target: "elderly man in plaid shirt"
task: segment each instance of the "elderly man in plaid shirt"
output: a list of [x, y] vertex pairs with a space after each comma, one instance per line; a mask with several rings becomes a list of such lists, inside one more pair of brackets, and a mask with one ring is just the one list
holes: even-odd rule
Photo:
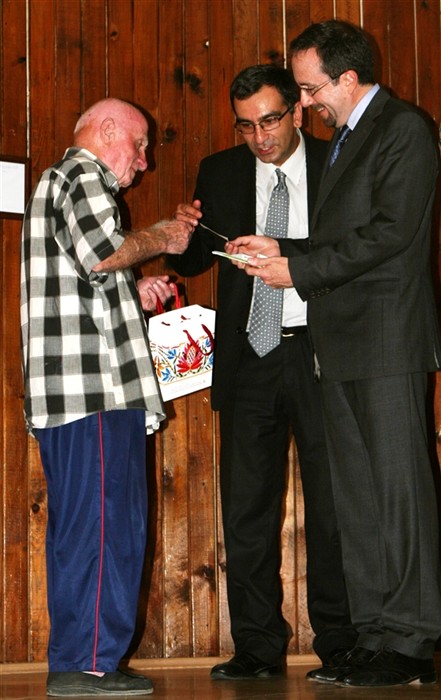
[[[131, 266], [163, 252], [183, 253], [193, 229], [190, 224], [166, 220], [141, 231], [124, 233], [114, 195], [131, 184], [137, 171], [146, 170], [147, 123], [142, 113], [129, 103], [109, 98], [95, 104], [80, 117], [74, 132], [74, 146], [68, 149], [61, 160], [43, 173], [31, 197], [24, 219], [22, 242], [21, 293], [22, 355], [25, 389], [25, 414], [28, 430], [38, 439], [48, 490], [47, 571], [50, 622], [48, 694], [58, 696], [93, 695], [144, 695], [154, 691], [150, 679], [120, 671], [117, 667], [133, 636], [146, 539], [147, 496], [145, 454], [145, 434], [156, 429], [165, 416], [153, 369], [142, 308]], [[168, 294], [167, 277], [143, 281], [140, 293], [145, 309]]]

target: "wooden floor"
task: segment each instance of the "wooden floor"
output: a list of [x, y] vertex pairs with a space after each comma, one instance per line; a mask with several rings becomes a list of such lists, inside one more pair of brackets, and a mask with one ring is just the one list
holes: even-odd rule
[[[131, 666], [137, 671], [141, 670], [153, 680], [155, 690], [151, 698], [158, 700], [332, 700], [340, 699], [375, 700], [390, 699], [411, 700], [441, 700], [441, 683], [426, 685], [416, 684], [380, 689], [346, 689], [305, 680], [305, 673], [317, 665], [315, 657], [310, 657], [290, 657], [286, 677], [280, 679], [248, 681], [211, 681], [209, 677], [209, 669], [219, 659], [189, 660], [159, 660], [142, 662], [138, 661]], [[16, 700], [45, 699], [46, 670], [43, 665], [0, 665], [0, 700]], [[438, 672], [441, 677], [441, 655], [437, 659]]]

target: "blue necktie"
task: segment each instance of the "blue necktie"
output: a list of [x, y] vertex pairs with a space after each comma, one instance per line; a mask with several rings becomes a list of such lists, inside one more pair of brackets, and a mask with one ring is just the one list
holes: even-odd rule
[[350, 126], [344, 125], [341, 129], [340, 134], [336, 143], [333, 150], [330, 158], [328, 167], [330, 168], [335, 162], [343, 146], [351, 131]]
[[[252, 311], [249, 326], [248, 340], [259, 357], [263, 357], [280, 344], [282, 320], [284, 289], [274, 289], [264, 284], [260, 278], [256, 277], [254, 281], [254, 290]], [[271, 194], [265, 227], [265, 235], [277, 238], [287, 237], [288, 231], [289, 207], [289, 196], [285, 180], [286, 176], [278, 167], [276, 171], [278, 181]]]

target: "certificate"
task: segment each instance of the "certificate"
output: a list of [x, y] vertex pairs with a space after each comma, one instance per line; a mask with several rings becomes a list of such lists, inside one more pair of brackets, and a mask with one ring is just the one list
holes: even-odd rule
[[24, 213], [26, 204], [28, 175], [28, 159], [22, 159], [0, 155], [0, 217], [5, 218], [21, 218]]

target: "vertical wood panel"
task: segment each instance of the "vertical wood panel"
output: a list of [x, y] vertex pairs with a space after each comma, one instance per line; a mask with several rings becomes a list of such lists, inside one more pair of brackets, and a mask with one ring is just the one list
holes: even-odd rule
[[[258, 0], [233, 0], [233, 45], [235, 69], [235, 74], [247, 66], [257, 63], [259, 54], [258, 35], [258, 18], [259, 4]], [[224, 34], [224, 41], [227, 39]]]
[[[217, 540], [216, 515], [216, 465], [213, 459], [214, 451], [214, 424], [209, 402], [209, 389], [185, 398], [188, 430], [188, 509], [189, 531], [189, 573], [191, 606], [192, 656], [214, 655], [218, 653], [217, 589], [216, 544]], [[208, 17], [208, 5], [197, 0], [187, 0], [185, 5], [184, 28], [184, 47], [185, 157], [185, 170], [186, 192], [192, 193], [200, 161], [208, 152], [208, 107], [209, 103], [208, 74], [209, 59], [207, 43]], [[188, 301], [208, 306], [212, 306], [212, 275], [211, 271], [187, 281]]]
[[[73, 125], [83, 108], [110, 94], [142, 105], [151, 117], [149, 168], [134, 188], [125, 193], [122, 204], [135, 228], [172, 215], [178, 202], [191, 199], [199, 163], [206, 154], [232, 146], [236, 140], [228, 89], [235, 73], [254, 62], [283, 62], [290, 40], [310, 23], [335, 16], [362, 24], [377, 44], [382, 61], [379, 79], [400, 97], [416, 101], [440, 125], [440, 0], [208, 0], [1, 0], [0, 11], [2, 17], [0, 56], [0, 151], [16, 155], [30, 154], [33, 184], [43, 169], [60, 157], [71, 142]], [[147, 465], [150, 493], [149, 540], [138, 617], [138, 627], [130, 653], [138, 657], [227, 655], [232, 651], [225, 583], [225, 561], [218, 484], [218, 420], [209, 407], [209, 391], [203, 391], [167, 404], [168, 423], [147, 442]], [[45, 593], [45, 565], [46, 487], [35, 441], [25, 436], [22, 414], [22, 392], [18, 350], [18, 301], [19, 221], [0, 220], [2, 292], [0, 447], [3, 458], [0, 514], [1, 600], [1, 630], [0, 661], [44, 660], [49, 629]], [[295, 444], [290, 449], [282, 540], [283, 611], [294, 632], [289, 648], [292, 653], [310, 652], [312, 636], [306, 612], [303, 501]], [[189, 302], [216, 305], [216, 288], [213, 269], [194, 279], [179, 280]], [[327, 139], [331, 134], [316, 115], [307, 115], [308, 130]], [[141, 268], [152, 275], [165, 270], [162, 256]], [[441, 389], [437, 377], [436, 426], [441, 436]], [[27, 118], [29, 94], [29, 141]]]
[[358, 25], [362, 25], [361, 8], [364, 0], [335, 0], [336, 14], [336, 18], [339, 19], [351, 22]]
[[[134, 90], [135, 102], [147, 110], [149, 126], [149, 145], [147, 149], [148, 168], [137, 188], [132, 204], [132, 221], [135, 228], [142, 227], [160, 219], [159, 183], [159, 141], [158, 116], [160, 99], [159, 90], [159, 50], [160, 34], [158, 30], [159, 16], [159, 4], [157, 0], [149, 0], [134, 5], [134, 26], [133, 30], [134, 60]], [[163, 466], [162, 435], [147, 437], [147, 467], [149, 506], [149, 525], [146, 562], [141, 589], [139, 611], [139, 635], [135, 640], [136, 655], [141, 658], [164, 655], [164, 624], [163, 611], [164, 583], [162, 530], [163, 508]], [[163, 263], [161, 258], [141, 266], [143, 273], [151, 275], [162, 273]]]
[[103, 59], [107, 54], [107, 4], [101, 0], [81, 0], [81, 37], [80, 41], [81, 53], [79, 70], [81, 87], [81, 102], [80, 109], [81, 113], [90, 106], [107, 95], [107, 62]]
[[[311, 14], [310, 18], [310, 22], [319, 22], [327, 19], [334, 18], [334, 0], [321, 0], [310, 3], [311, 7], [310, 10]], [[315, 111], [307, 110], [307, 115], [305, 125], [310, 132], [317, 137], [328, 140], [332, 137], [332, 130], [324, 125], [320, 117]], [[301, 31], [303, 27], [299, 27], [300, 31]]]
[[1, 76], [1, 103], [5, 108], [1, 109], [0, 120], [0, 152], [12, 156], [25, 157], [27, 153], [26, 132], [27, 128], [26, 77], [27, 56], [26, 35], [22, 30], [26, 22], [26, 0], [3, 0], [0, 10], [2, 18], [0, 58]]
[[[210, 94], [209, 116], [210, 120], [209, 130], [210, 136], [210, 152], [219, 151], [234, 145], [235, 139], [234, 120], [231, 112], [229, 94], [230, 84], [235, 74], [233, 42], [230, 40], [233, 35], [233, 25], [232, 0], [225, 0], [221, 3], [213, 2], [209, 3], [208, 11], [209, 15], [209, 71], [208, 87]], [[221, 55], [222, 61], [218, 62]]]
[[[288, 48], [291, 41], [307, 26], [313, 22], [319, 22], [333, 17], [333, 0], [319, 0], [313, 3], [308, 0], [286, 0], [287, 6], [287, 38]], [[328, 140], [331, 136], [331, 130], [325, 126], [319, 116], [312, 110], [304, 110], [303, 119], [303, 123], [305, 128], [316, 137]]]
[[49, 633], [49, 619], [46, 600], [46, 578], [45, 549], [47, 514], [47, 490], [39, 458], [38, 443], [34, 440], [30, 440], [28, 454], [31, 467], [29, 471], [29, 507], [30, 515], [29, 544], [29, 608], [30, 612], [29, 625], [29, 651], [27, 660], [32, 661], [45, 660]]
[[2, 466], [7, 464], [7, 472], [4, 476], [2, 495], [4, 518], [3, 545], [4, 563], [2, 600], [4, 644], [3, 652], [5, 660], [12, 661], [16, 658], [22, 662], [27, 659], [28, 601], [27, 556], [28, 509], [26, 471], [26, 439], [23, 431], [22, 414], [22, 387], [19, 368], [10, 365], [10, 358], [19, 358], [19, 336], [14, 331], [19, 327], [19, 267], [11, 264], [11, 259], [17, 260], [20, 238], [20, 221], [11, 221], [2, 228], [2, 298], [1, 302], [2, 314], [2, 370], [3, 380], [2, 389], [3, 395], [2, 406], [4, 435], [3, 439]]
[[53, 118], [58, 146], [56, 157], [61, 156], [65, 149], [71, 145], [73, 129], [81, 112], [81, 82], [79, 71], [81, 64], [81, 10], [81, 0], [57, 0], [56, 8], [55, 47], [55, 78], [53, 88], [55, 92], [55, 101]]
[[[401, 4], [389, 3], [389, 21], [390, 33], [389, 38], [390, 54], [389, 58], [390, 72], [390, 80], [389, 84], [394, 94], [402, 99], [411, 101], [415, 103], [417, 98], [416, 85], [415, 27], [414, 16], [414, 0], [402, 0]], [[402, 51], [405, 45], [406, 50]]]
[[[188, 572], [189, 551], [188, 492], [188, 480], [187, 425], [185, 400], [167, 403], [168, 423], [161, 435], [164, 460], [162, 465], [163, 475], [163, 497], [162, 544], [164, 552], [164, 656], [191, 656], [191, 632], [190, 623], [191, 605]], [[159, 70], [160, 102], [158, 114], [159, 140], [159, 180], [160, 214], [165, 216], [173, 211], [178, 201], [182, 201], [185, 172], [184, 163], [184, 139], [185, 111], [183, 97], [184, 64], [183, 47], [183, 5], [179, 2], [168, 2], [160, 0], [159, 25], [161, 29], [159, 49]]]
[[[134, 7], [132, 0], [108, 0], [108, 96], [130, 101], [133, 100], [134, 68], [134, 52], [133, 41], [134, 21], [133, 17]], [[131, 188], [118, 196], [124, 206], [123, 211], [127, 215], [122, 217], [127, 221], [127, 227], [130, 228], [130, 219], [134, 198], [135, 189]]]
[[324, 18], [328, 18], [332, 16], [333, 0], [328, 0], [327, 4], [329, 12], [325, 12], [323, 17], [319, 16], [313, 20], [311, 16], [311, 4], [309, 0], [286, 0], [286, 26], [287, 40], [288, 46], [292, 39], [299, 34], [313, 21], [320, 21]]
[[416, 5], [416, 39], [417, 61], [417, 74], [418, 88], [417, 103], [425, 109], [428, 115], [439, 123], [441, 118], [441, 106], [440, 67], [441, 53], [439, 49], [440, 45], [440, 9], [434, 0], [417, 0]]
[[[23, 431], [22, 408], [22, 385], [19, 363], [11, 364], [11, 359], [19, 360], [18, 320], [19, 316], [19, 272], [16, 262], [18, 258], [20, 242], [20, 221], [0, 221], [1, 246], [0, 251], [1, 289], [1, 338], [0, 342], [1, 372], [0, 386], [1, 390], [0, 415], [2, 426], [0, 443], [1, 455], [0, 523], [2, 527], [2, 535], [0, 547], [1, 653], [0, 660], [26, 660], [28, 619], [27, 537], [28, 519], [26, 465], [26, 439]], [[0, 153], [13, 156], [26, 157], [26, 49], [25, 36], [19, 30], [25, 20], [26, 5], [22, 0], [15, 2], [8, 0], [1, 7], [2, 23], [0, 53], [0, 91], [0, 123], [1, 127]]]
[[135, 228], [158, 221], [159, 217], [158, 188], [157, 176], [153, 174], [157, 168], [157, 136], [155, 119], [157, 118], [159, 97], [158, 50], [159, 33], [157, 29], [158, 25], [158, 6], [156, 0], [134, 4], [133, 35], [133, 49], [134, 55], [133, 80], [134, 102], [146, 110], [148, 114], [149, 128], [149, 146], [147, 150], [148, 169], [137, 186], [132, 202], [131, 209], [133, 224]]
[[388, 85], [390, 81], [389, 48], [388, 15], [388, 2], [380, 3], [376, 0], [364, 0], [363, 9], [363, 26], [373, 40], [373, 45], [376, 61], [375, 79], [381, 84]]
[[56, 42], [55, 26], [56, 6], [55, 0], [29, 0], [30, 56], [30, 63], [29, 67], [30, 79], [29, 84], [31, 109], [30, 114], [30, 151], [32, 171], [32, 182], [35, 183], [43, 170], [55, 160], [60, 154], [61, 147], [56, 139], [54, 115], [55, 106], [54, 77], [56, 70], [55, 48]]
[[[1, 471], [0, 510], [0, 524], [2, 536], [0, 539], [0, 599], [1, 603], [0, 612], [1, 617], [0, 622], [0, 660], [4, 660], [7, 656], [6, 647], [10, 632], [8, 628], [7, 607], [7, 582], [9, 565], [14, 573], [14, 564], [10, 561], [8, 544], [4, 534], [9, 524], [10, 515], [8, 505], [7, 495], [9, 488], [8, 484], [9, 478], [9, 462], [5, 459], [4, 448], [4, 430], [2, 429], [0, 436], [0, 452], [2, 456]], [[5, 414], [3, 396], [4, 398], [4, 387], [3, 376], [4, 364], [3, 323], [0, 336], [0, 350], [2, 361], [0, 380], [1, 401], [0, 402], [0, 419], [3, 425]], [[0, 219], [0, 234], [3, 240], [4, 233], [8, 228]], [[2, 283], [3, 281], [3, 248], [1, 245], [0, 250], [0, 268], [2, 272]], [[0, 87], [3, 87], [3, 71], [1, 72]], [[2, 65], [3, 55], [0, 59], [0, 68]]]
[[[305, 22], [304, 27], [309, 23], [325, 21], [334, 17], [334, 0], [314, 0], [314, 2], [307, 3], [310, 5], [310, 15], [309, 22]], [[378, 0], [373, 0], [376, 2]]]
[[286, 48], [284, 42], [284, 21], [283, 4], [275, 0], [260, 0], [259, 7], [259, 48], [258, 63], [274, 63], [282, 67], [286, 67], [285, 56]]
[[[34, 185], [42, 171], [61, 155], [62, 146], [56, 143], [56, 133], [54, 117], [55, 107], [55, 90], [54, 79], [56, 62], [55, 57], [56, 35], [56, 3], [52, 0], [30, 0], [28, 4], [29, 20], [29, 79], [30, 101], [30, 151], [32, 179]], [[38, 660], [44, 658], [49, 631], [49, 625], [46, 601], [46, 574], [44, 544], [46, 521], [46, 485], [37, 449], [33, 439], [29, 439], [28, 457], [30, 520], [29, 542], [30, 604], [30, 622], [29, 627], [30, 639], [29, 660]]]

